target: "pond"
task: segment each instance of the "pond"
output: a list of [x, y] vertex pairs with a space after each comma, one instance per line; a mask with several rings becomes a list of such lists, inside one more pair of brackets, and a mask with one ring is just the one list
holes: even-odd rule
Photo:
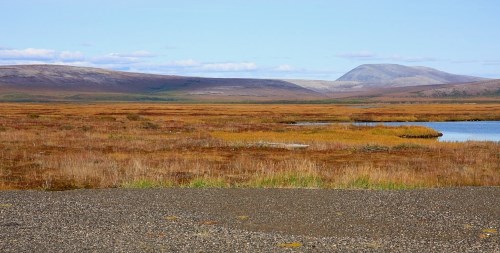
[[[443, 136], [438, 138], [439, 141], [462, 142], [470, 140], [475, 141], [489, 141], [500, 142], [500, 121], [455, 121], [453, 122], [380, 122], [358, 122], [353, 124], [360, 125], [366, 125], [371, 126], [381, 124], [391, 126], [413, 125], [430, 127], [443, 134]], [[299, 122], [293, 125], [327, 125], [333, 123], [323, 122]]]

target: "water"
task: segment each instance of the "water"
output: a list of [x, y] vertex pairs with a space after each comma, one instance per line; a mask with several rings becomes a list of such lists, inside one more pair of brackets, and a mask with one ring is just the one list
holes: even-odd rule
[[[438, 138], [439, 141], [458, 142], [462, 142], [470, 140], [477, 141], [489, 141], [500, 142], [500, 121], [459, 121], [455, 122], [402, 122], [364, 123], [354, 123], [357, 125], [366, 125], [371, 126], [381, 124], [391, 126], [413, 125], [430, 127], [443, 134], [443, 136]], [[321, 125], [332, 124], [326, 122], [300, 122], [295, 125]]]

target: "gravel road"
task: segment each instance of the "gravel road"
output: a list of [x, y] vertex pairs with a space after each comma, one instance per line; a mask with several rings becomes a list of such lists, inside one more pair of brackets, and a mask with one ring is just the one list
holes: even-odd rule
[[80, 190], [58, 192], [28, 191], [0, 191], [0, 252], [351, 252], [500, 252], [500, 187], [478, 187], [474, 188], [459, 188], [392, 191], [292, 189], [153, 189], [140, 190], [130, 189]]

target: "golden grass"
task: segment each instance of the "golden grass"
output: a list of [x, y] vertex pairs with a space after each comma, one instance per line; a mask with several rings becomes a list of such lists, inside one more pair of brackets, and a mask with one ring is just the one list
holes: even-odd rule
[[[441, 143], [431, 138], [416, 138], [436, 135], [436, 131], [423, 127], [368, 127], [342, 123], [325, 126], [290, 126], [287, 122], [302, 121], [405, 120], [419, 120], [500, 119], [500, 104], [450, 105], [446, 104], [392, 105], [379, 104], [360, 107], [333, 105], [182, 105], [160, 104], [0, 104], [0, 189], [42, 189], [55, 190], [79, 188], [129, 187], [136, 188], [167, 187], [284, 187], [402, 189], [408, 188], [477, 185], [500, 185], [500, 144], [491, 142]], [[309, 144], [307, 149], [286, 149], [254, 144], [268, 142]]]
[[[282, 142], [289, 143], [298, 142], [308, 144], [314, 144], [315, 142], [332, 143], [356, 144], [375, 143], [386, 145], [393, 145], [402, 143], [401, 137], [414, 138], [438, 137], [439, 133], [434, 130], [425, 127], [413, 126], [390, 127], [386, 126], [369, 127], [365, 126], [357, 126], [349, 124], [335, 124], [330, 126], [296, 127], [288, 127], [283, 129], [235, 132], [227, 131], [215, 131], [211, 132], [212, 136], [229, 142], [236, 143], [277, 142]], [[435, 141], [415, 140], [407, 140], [404, 142], [431, 143]]]

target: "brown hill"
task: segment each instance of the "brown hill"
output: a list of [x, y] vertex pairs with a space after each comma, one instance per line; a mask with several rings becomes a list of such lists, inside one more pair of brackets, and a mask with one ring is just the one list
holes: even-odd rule
[[208, 78], [173, 76], [123, 72], [94, 68], [53, 65], [14, 65], [12, 66], [0, 66], [0, 100], [80, 100], [84, 99], [113, 100], [201, 100], [269, 100], [320, 99], [327, 97], [319, 93], [282, 80], [231, 78]]

